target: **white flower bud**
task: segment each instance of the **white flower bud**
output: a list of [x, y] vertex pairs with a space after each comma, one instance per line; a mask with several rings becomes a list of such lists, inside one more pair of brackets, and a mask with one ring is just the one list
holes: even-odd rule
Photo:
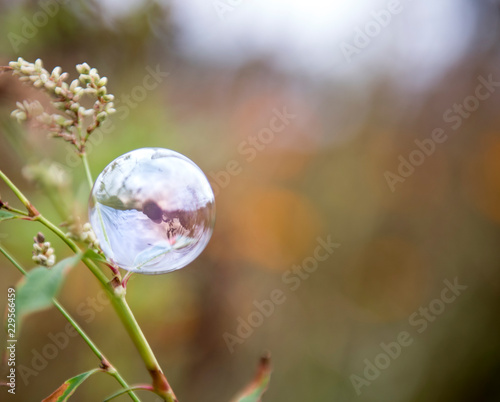
[[53, 70], [51, 74], [52, 77], [57, 80], [60, 76], [62, 72], [62, 68], [60, 66], [56, 66]]
[[77, 72], [81, 74], [88, 74], [90, 70], [90, 66], [86, 63], [83, 63], [76, 66], [76, 68]]
[[96, 118], [98, 122], [102, 122], [106, 119], [107, 115], [106, 112], [100, 112], [96, 117]]
[[27, 119], [27, 114], [25, 112], [21, 111], [20, 111], [16, 114], [15, 118], [16, 116], [16, 118], [19, 122], [24, 121]]
[[20, 71], [22, 74], [29, 75], [33, 74], [35, 72], [33, 67], [21, 66]]
[[52, 123], [52, 119], [50, 115], [48, 113], [44, 112], [39, 116], [38, 115], [37, 120], [43, 124], [45, 124], [49, 125]]
[[78, 88], [79, 81], [76, 79], [72, 81], [70, 85], [69, 90], [73, 92], [74, 94], [77, 87]]
[[45, 84], [45, 88], [50, 91], [53, 91], [56, 86], [56, 83], [52, 81], [47, 81]]
[[67, 119], [64, 118], [64, 116], [56, 114], [53, 114], [52, 117], [53, 121], [57, 124], [63, 126], [67, 125], [66, 124]]
[[50, 255], [46, 262], [47, 267], [50, 267], [54, 265], [55, 261], [55, 255]]
[[84, 83], [82, 84], [87, 84], [91, 82], [91, 79], [89, 75], [87, 74], [81, 74], [79, 77], [80, 82]]
[[66, 108], [66, 103], [64, 102], [53, 102], [54, 107], [55, 107], [59, 110], [65, 110]]
[[107, 77], [103, 77], [97, 82], [97, 86], [101, 87], [106, 85], [108, 81]]

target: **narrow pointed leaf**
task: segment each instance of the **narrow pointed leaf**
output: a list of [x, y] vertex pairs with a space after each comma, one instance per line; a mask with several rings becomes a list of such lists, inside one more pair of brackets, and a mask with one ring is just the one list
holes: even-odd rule
[[16, 215], [8, 211], [2, 210], [0, 210], [0, 221], [6, 220], [13, 219]]
[[95, 251], [91, 249], [87, 249], [84, 254], [82, 258], [88, 258], [94, 261], [98, 262], [107, 263], [107, 261], [105, 257]]
[[80, 374], [66, 381], [57, 389], [49, 396], [41, 402], [63, 402], [68, 401], [70, 396], [74, 393], [77, 387], [79, 386], [88, 378], [93, 374], [102, 370], [98, 369], [96, 369]]
[[32, 313], [46, 309], [52, 306], [52, 300], [58, 293], [64, 281], [64, 277], [68, 270], [75, 266], [83, 256], [79, 254], [72, 257], [66, 258], [51, 268], [39, 267], [30, 270], [27, 275], [20, 281], [16, 287], [16, 302], [17, 320], [18, 328], [24, 317]]
[[232, 402], [260, 402], [262, 396], [267, 389], [270, 380], [271, 372], [270, 358], [271, 357], [267, 356], [262, 357], [258, 367], [258, 369], [254, 379]]

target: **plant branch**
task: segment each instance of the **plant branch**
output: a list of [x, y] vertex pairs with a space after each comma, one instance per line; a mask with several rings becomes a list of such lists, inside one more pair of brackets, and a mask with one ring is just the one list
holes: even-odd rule
[[[138, 351], [148, 370], [152, 378], [152, 383], [155, 393], [162, 397], [167, 402], [177, 402], [177, 399], [164, 374], [149, 344], [142, 331], [125, 299], [125, 290], [121, 285], [120, 281], [117, 286], [112, 288], [109, 284], [108, 278], [90, 258], [86, 257], [81, 260], [101, 283], [111, 300], [116, 311]], [[26, 207], [28, 211], [33, 210], [37, 212], [30, 220], [37, 221], [41, 223], [63, 240], [73, 252], [77, 253], [81, 252], [80, 248], [70, 239], [55, 225], [36, 210], [21, 191], [12, 183], [4, 173], [0, 169], [0, 176], [9, 187]]]
[[16, 213], [16, 214], [24, 216], [29, 216], [27, 212], [9, 206], [8, 203], [4, 202], [3, 203], [0, 199], [0, 209], [2, 209], [2, 208], [10, 212]]
[[23, 275], [27, 275], [27, 271], [8, 253], [4, 248], [0, 246], [0, 251]]
[[112, 298], [112, 302], [118, 315], [140, 354], [152, 378], [154, 392], [163, 397], [166, 402], [177, 402], [177, 399], [165, 376], [162, 371], [160, 366], [150, 346], [132, 312], [125, 298], [125, 289], [120, 285], [116, 288], [121, 290], [121, 292], [115, 292], [115, 297]]
[[[136, 402], [140, 402], [140, 401], [128, 384], [120, 374], [117, 369], [113, 366], [111, 364], [100, 350], [80, 326], [58, 301], [55, 297], [52, 301], [56, 307], [77, 332], [101, 362], [102, 368], [109, 374], [117, 380], [117, 381], [124, 389], [123, 393], [128, 393], [132, 400]], [[28, 274], [26, 270], [2, 247], [0, 245], [0, 252], [24, 275]]]
[[0, 170], [0, 177], [14, 193], [17, 197], [23, 204], [26, 208], [28, 212], [29, 216], [33, 217], [39, 214], [37, 210], [35, 208], [24, 195], [10, 180], [3, 172], [4, 171]]

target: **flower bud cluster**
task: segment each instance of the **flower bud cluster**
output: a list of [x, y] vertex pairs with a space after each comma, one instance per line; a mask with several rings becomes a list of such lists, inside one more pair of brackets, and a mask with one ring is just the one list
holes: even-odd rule
[[40, 231], [34, 238], [33, 250], [32, 255], [33, 253], [32, 260], [36, 263], [43, 266], [50, 267], [54, 265], [56, 258], [54, 250], [51, 246], [50, 242], [45, 241], [45, 237]]
[[[41, 60], [37, 59], [33, 64], [21, 58], [17, 60], [9, 63], [14, 75], [18, 75], [20, 80], [42, 90], [51, 96], [53, 106], [59, 113], [47, 113], [39, 101], [31, 102], [26, 101], [17, 103], [17, 109], [10, 114], [20, 122], [32, 118], [37, 122], [47, 127], [54, 137], [59, 137], [75, 145], [79, 152], [83, 152], [88, 137], [108, 116], [116, 111], [113, 104], [114, 96], [107, 93], [107, 77], [101, 77], [96, 69], [91, 67], [86, 63], [75, 66], [80, 76], [70, 83], [66, 82], [69, 75], [62, 71], [61, 67], [55, 67], [50, 74], [44, 67]], [[91, 108], [84, 107], [81, 103], [81, 98], [86, 95], [96, 99]], [[92, 120], [86, 128], [82, 127], [84, 119], [88, 117]]]
[[69, 225], [69, 232], [66, 233], [66, 236], [70, 238], [81, 242], [87, 244], [90, 249], [99, 250], [99, 242], [91, 226], [88, 222], [82, 225], [78, 221]]

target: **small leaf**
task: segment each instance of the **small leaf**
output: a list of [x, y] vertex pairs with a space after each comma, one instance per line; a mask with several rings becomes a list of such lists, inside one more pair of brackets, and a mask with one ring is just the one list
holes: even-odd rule
[[258, 367], [258, 369], [254, 379], [232, 402], [260, 402], [262, 396], [267, 389], [270, 380], [271, 372], [270, 358], [268, 354], [267, 356], [262, 357]]
[[87, 249], [84, 254], [82, 258], [88, 258], [94, 261], [98, 262], [107, 263], [107, 261], [105, 257], [95, 251], [91, 249]]
[[2, 210], [0, 210], [0, 221], [12, 219], [16, 217], [16, 215], [8, 211]]
[[41, 402], [63, 402], [68, 401], [69, 397], [75, 392], [76, 388], [80, 385], [89, 377], [93, 374], [102, 370], [98, 369], [96, 369], [80, 374], [66, 381], [57, 389], [49, 396]]
[[56, 296], [60, 289], [64, 280], [64, 276], [68, 270], [75, 266], [83, 256], [79, 254], [72, 257], [66, 258], [51, 268], [39, 267], [33, 269], [20, 281], [16, 287], [16, 305], [18, 325], [19, 328], [22, 318], [31, 313], [46, 309], [52, 306], [52, 299]]

